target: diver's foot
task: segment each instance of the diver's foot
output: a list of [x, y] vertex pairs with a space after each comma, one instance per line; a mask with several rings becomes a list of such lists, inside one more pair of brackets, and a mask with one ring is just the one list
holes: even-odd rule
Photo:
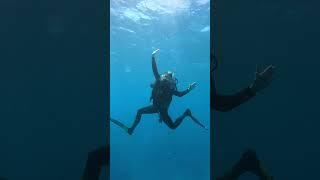
[[250, 149], [243, 153], [238, 165], [243, 168], [245, 168], [242, 170], [250, 172], [260, 177], [261, 180], [272, 180], [273, 178], [272, 176], [268, 175], [264, 168], [262, 166], [260, 161], [257, 156], [255, 151]]
[[192, 114], [190, 109], [187, 109], [184, 114], [186, 116], [190, 116], [191, 118]]
[[133, 129], [132, 128], [128, 128], [127, 131], [128, 134], [131, 135], [133, 134]]

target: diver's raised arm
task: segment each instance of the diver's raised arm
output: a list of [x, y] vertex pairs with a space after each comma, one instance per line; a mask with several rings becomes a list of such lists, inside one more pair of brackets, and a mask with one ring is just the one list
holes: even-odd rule
[[153, 51], [152, 56], [152, 67], [153, 73], [155, 77], [156, 80], [160, 79], [160, 76], [158, 71], [156, 62], [155, 55], [159, 50], [158, 48], [157, 50]]
[[195, 88], [197, 84], [194, 82], [193, 83], [189, 85], [189, 86], [186, 90], [182, 91], [179, 91], [175, 90], [173, 94], [176, 96], [181, 97], [185, 95]]

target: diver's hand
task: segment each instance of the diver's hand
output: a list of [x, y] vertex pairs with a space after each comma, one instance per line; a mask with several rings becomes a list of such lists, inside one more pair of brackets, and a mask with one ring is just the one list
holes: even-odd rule
[[275, 66], [271, 65], [268, 66], [268, 67], [261, 71], [261, 69], [257, 67], [255, 75], [255, 79], [253, 83], [251, 84], [250, 89], [255, 93], [260, 91], [264, 89], [272, 82], [275, 70]]
[[156, 50], [152, 52], [152, 57], [154, 58], [156, 53], [161, 49], [156, 49]]
[[196, 81], [195, 83], [194, 81], [193, 83], [189, 85], [188, 90], [190, 91], [194, 89], [197, 85]]

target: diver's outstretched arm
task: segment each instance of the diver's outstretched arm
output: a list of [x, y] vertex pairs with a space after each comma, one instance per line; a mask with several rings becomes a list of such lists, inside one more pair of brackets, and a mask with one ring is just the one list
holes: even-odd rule
[[234, 94], [230, 95], [222, 95], [217, 93], [215, 88], [215, 84], [213, 79], [212, 74], [210, 79], [211, 83], [211, 107], [216, 110], [225, 112], [229, 111], [238, 106], [246, 102], [250, 99], [256, 95], [256, 93], [264, 89], [270, 84], [273, 79], [275, 68], [272, 64], [266, 68], [261, 70], [258, 67], [255, 74], [255, 79], [253, 83], [248, 87], [245, 88]]
[[156, 62], [155, 55], [159, 50], [157, 50], [153, 52], [152, 55], [152, 68], [155, 79], [158, 80], [160, 79], [160, 77], [157, 66]]
[[213, 89], [211, 91], [211, 103], [213, 107], [212, 108], [218, 111], [226, 112], [231, 110], [246, 102], [255, 96], [255, 92], [250, 89], [252, 88], [248, 87], [247, 87], [234, 94], [230, 95], [225, 95], [217, 94], [215, 89], [213, 86]]
[[189, 85], [188, 89], [187, 89], [183, 91], [178, 91], [176, 90], [172, 93], [176, 96], [181, 97], [185, 95], [195, 88], [197, 84], [194, 82], [193, 83]]
[[230, 95], [224, 95], [218, 94], [215, 87], [215, 83], [211, 73], [210, 81], [211, 83], [210, 98], [211, 104], [211, 108], [216, 109], [214, 110], [225, 112], [229, 111], [242, 104], [246, 102], [250, 99], [255, 96], [255, 92], [250, 89], [250, 87], [245, 88], [234, 94]]
[[190, 92], [189, 88], [183, 91], [176, 91], [178, 90], [174, 91], [173, 95], [174, 94], [176, 96], [181, 97], [185, 95]]

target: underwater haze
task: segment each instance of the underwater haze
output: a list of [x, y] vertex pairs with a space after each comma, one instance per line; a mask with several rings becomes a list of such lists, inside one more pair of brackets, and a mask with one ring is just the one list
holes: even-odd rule
[[57, 1], [19, 1], [3, 0], [0, 9], [2, 19], [0, 25], [0, 80], [1, 84], [0, 93], [0, 176], [12, 180], [73, 180], [81, 178], [89, 152], [106, 144], [106, 111], [108, 110], [106, 98], [107, 84], [105, 75], [107, 72], [106, 59], [104, 55], [106, 48], [105, 18], [104, 1], [93, 1], [89, 3], [83, 0]]
[[[161, 49], [156, 56], [159, 72], [163, 73], [169, 70], [173, 71], [179, 81], [178, 90], [184, 90], [193, 82], [197, 82], [198, 86], [184, 97], [174, 97], [169, 110], [169, 114], [174, 120], [184, 112], [186, 108], [190, 108], [193, 114], [208, 127], [210, 126], [210, 100], [209, 93], [210, 89], [209, 74], [210, 32], [210, 5], [209, 0], [157, 0], [131, 1], [111, 0], [110, 19], [111, 28], [110, 35], [110, 106], [111, 117], [119, 120], [130, 127], [133, 123], [137, 110], [151, 104], [149, 100], [151, 93], [150, 84], [155, 81], [151, 67], [151, 53], [156, 49]], [[110, 127], [111, 161], [111, 180], [123, 179], [130, 180], [210, 180], [210, 131], [202, 129], [189, 118], [185, 118], [182, 124], [175, 130], [171, 130], [163, 123], [159, 123], [157, 114], [143, 116], [132, 137], [113, 123]]]

